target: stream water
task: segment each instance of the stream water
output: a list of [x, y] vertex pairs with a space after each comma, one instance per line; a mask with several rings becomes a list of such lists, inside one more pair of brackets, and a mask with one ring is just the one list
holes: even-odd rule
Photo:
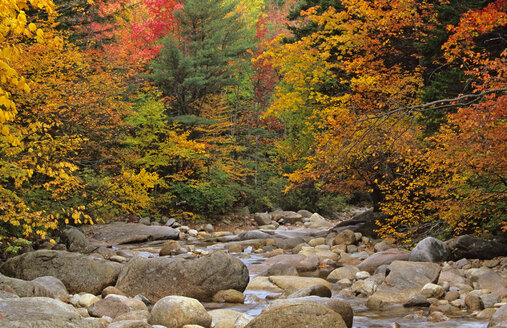
[[[352, 307], [354, 311], [354, 328], [381, 328], [392, 327], [413, 328], [425, 326], [425, 328], [436, 327], [461, 328], [487, 328], [488, 320], [480, 320], [465, 311], [457, 313], [453, 315], [445, 313], [451, 319], [443, 322], [428, 322], [424, 316], [419, 319], [411, 319], [405, 318], [407, 315], [415, 313], [421, 309], [410, 309], [399, 307], [392, 309], [380, 311], [374, 311], [366, 307], [366, 298], [362, 297], [346, 297], [337, 294], [339, 291], [335, 284], [332, 292], [334, 297], [347, 301]], [[244, 292], [245, 300], [244, 304], [230, 304], [202, 303], [208, 310], [220, 308], [225, 308], [256, 316], [261, 313], [262, 309], [268, 304], [270, 299], [278, 294], [272, 292], [255, 290], [247, 290]], [[137, 255], [150, 258], [157, 257], [163, 242], [148, 242], [150, 243], [138, 244], [121, 245], [117, 248], [127, 250]], [[256, 273], [252, 273], [252, 267], [261, 263], [267, 259], [263, 253], [253, 253], [247, 248], [243, 253], [231, 253], [238, 258], [249, 268], [250, 278], [254, 277]], [[224, 250], [225, 246], [222, 242], [217, 244], [198, 242], [185, 242], [185, 245], [191, 245], [197, 249], [206, 252], [211, 252], [215, 250]], [[325, 277], [327, 273], [321, 274]]]

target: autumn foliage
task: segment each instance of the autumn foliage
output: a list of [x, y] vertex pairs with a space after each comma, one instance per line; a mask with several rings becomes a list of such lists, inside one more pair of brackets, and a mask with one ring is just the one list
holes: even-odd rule
[[85, 224], [145, 215], [205, 219], [227, 215], [246, 205], [252, 210], [266, 210], [279, 206], [287, 209], [336, 210], [352, 195], [368, 195], [375, 210], [384, 212], [376, 230], [381, 236], [411, 242], [423, 234], [498, 233], [507, 230], [505, 218], [507, 182], [505, 121], [507, 104], [506, 56], [507, 1], [467, 1], [463, 7], [448, 1], [385, 0], [295, 1], [226, 0], [215, 1], [178, 0], [130, 0], [96, 1], [5, 0], [0, 5], [0, 235], [8, 242], [18, 237], [47, 240], [66, 224]]

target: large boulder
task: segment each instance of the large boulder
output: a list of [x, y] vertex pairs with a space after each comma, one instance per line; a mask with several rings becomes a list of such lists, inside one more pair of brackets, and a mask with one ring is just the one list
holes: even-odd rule
[[0, 290], [3, 290], [7, 286], [12, 288], [17, 295], [21, 297], [35, 297], [39, 296], [44, 297], [49, 297], [53, 298], [54, 294], [47, 288], [43, 285], [39, 283], [32, 281], [25, 281], [25, 280], [8, 277], [0, 274]]
[[91, 305], [88, 309], [89, 315], [96, 317], [100, 317], [107, 316], [114, 319], [119, 316], [130, 312], [137, 311], [148, 311], [147, 305], [140, 300], [119, 295], [108, 295], [107, 297], [96, 302]]
[[91, 246], [88, 240], [82, 231], [75, 227], [69, 227], [62, 232], [62, 241], [65, 242], [67, 249], [72, 252], [85, 252], [89, 250]]
[[478, 276], [478, 281], [477, 281], [481, 289], [488, 289], [494, 292], [503, 297], [507, 297], [507, 280], [502, 275], [490, 269]]
[[108, 224], [87, 226], [82, 228], [85, 234], [90, 236], [95, 243], [99, 242], [105, 245], [115, 245], [131, 243], [137, 243], [154, 240], [179, 239], [179, 231], [167, 226], [149, 226], [142, 224], [118, 222]]
[[125, 265], [118, 278], [116, 286], [126, 294], [130, 296], [141, 294], [145, 296], [153, 303], [165, 296], [172, 295], [180, 295], [195, 298], [201, 301], [211, 301], [212, 297], [220, 290], [235, 289], [242, 292], [248, 284], [249, 276], [247, 267], [238, 259], [221, 251], [196, 259], [186, 260], [179, 258], [157, 258], [149, 259], [141, 257], [135, 257]]
[[280, 328], [304, 328], [308, 327], [317, 328], [347, 328], [347, 326], [340, 314], [324, 306], [313, 303], [297, 303], [295, 304], [288, 304], [275, 307], [263, 312], [249, 323], [245, 328], [271, 328], [275, 327]]
[[324, 306], [340, 314], [345, 323], [348, 328], [351, 328], [353, 323], [353, 310], [351, 306], [348, 302], [335, 298], [330, 298], [314, 296], [310, 296], [306, 297], [296, 298], [280, 299], [276, 299], [270, 302], [268, 306], [265, 307], [263, 311], [267, 311], [275, 307], [289, 304], [304, 303], [313, 303], [319, 305]]
[[258, 226], [267, 225], [271, 223], [272, 219], [271, 220], [271, 215], [268, 213], [255, 213], [254, 215], [254, 219]]
[[0, 327], [5, 328], [101, 328], [105, 327], [96, 319], [90, 318], [82, 318], [78, 312], [73, 307], [73, 306], [51, 298], [41, 297], [32, 297], [28, 298], [22, 298], [0, 299], [0, 314], [3, 314], [0, 318]]
[[440, 262], [444, 261], [448, 259], [450, 255], [450, 251], [447, 245], [443, 242], [439, 240], [432, 237], [427, 237], [418, 243], [414, 249], [410, 253], [409, 257], [409, 261], [420, 262]]
[[270, 213], [273, 220], [279, 222], [279, 223], [290, 224], [294, 224], [297, 222], [301, 222], [303, 218], [303, 216], [302, 215], [292, 211], [275, 211]]
[[12, 277], [26, 280], [30, 280], [44, 276], [53, 276], [61, 280], [70, 293], [88, 292], [97, 295], [107, 286], [114, 285], [122, 266], [121, 264], [80, 254], [63, 251], [43, 250], [26, 253], [8, 260], [0, 268], [0, 272]]
[[55, 277], [51, 276], [45, 276], [36, 278], [31, 281], [39, 284], [43, 286], [47, 289], [53, 294], [53, 298], [56, 298], [62, 301], [68, 301], [70, 297], [68, 292], [65, 286], [62, 281]]
[[375, 305], [378, 307], [383, 304], [396, 303], [402, 304], [407, 302], [412, 296], [420, 292], [424, 285], [428, 283], [433, 283], [437, 281], [440, 271], [440, 267], [437, 263], [423, 262], [395, 261], [388, 266], [390, 272], [382, 284], [377, 289], [375, 293], [369, 298], [367, 305]]
[[452, 259], [457, 260], [464, 258], [472, 259], [491, 259], [498, 256], [507, 256], [507, 248], [504, 242], [492, 240], [491, 241], [468, 235], [463, 235], [446, 241], [446, 243], [450, 250]]
[[499, 309], [497, 309], [495, 313], [491, 318], [487, 327], [490, 328], [507, 328], [507, 304], [503, 304]]
[[309, 219], [309, 220], [308, 224], [305, 224], [305, 227], [309, 229], [328, 229], [333, 228], [334, 224], [328, 221], [317, 213], [313, 213]]
[[198, 300], [182, 296], [168, 296], [159, 300], [154, 306], [151, 312], [149, 323], [153, 325], [162, 325], [168, 328], [179, 328], [185, 325], [199, 325], [206, 328], [210, 328], [212, 321], [212, 317], [206, 311], [203, 305]]
[[305, 288], [321, 285], [330, 290], [332, 290], [331, 284], [322, 278], [308, 277], [284, 276], [271, 276], [267, 279], [281, 289], [287, 294], [291, 294], [296, 292]]
[[384, 251], [378, 252], [373, 254], [364, 260], [358, 265], [358, 269], [362, 271], [366, 271], [373, 274], [377, 268], [382, 265], [387, 265], [392, 263], [392, 262], [397, 260], [402, 261], [407, 261], [409, 257], [409, 252], [407, 251], [395, 249], [391, 249]]

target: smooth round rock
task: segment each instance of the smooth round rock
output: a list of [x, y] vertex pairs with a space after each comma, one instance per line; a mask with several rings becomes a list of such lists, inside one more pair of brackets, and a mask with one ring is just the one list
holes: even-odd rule
[[149, 321], [150, 324], [156, 324], [165, 326], [168, 328], [179, 328], [188, 324], [197, 324], [207, 328], [211, 326], [212, 319], [203, 306], [198, 300], [192, 298], [181, 296], [166, 296], [158, 301], [153, 307]]

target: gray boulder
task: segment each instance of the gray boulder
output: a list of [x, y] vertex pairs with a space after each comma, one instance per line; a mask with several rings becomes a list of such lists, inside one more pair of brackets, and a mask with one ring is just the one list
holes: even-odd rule
[[7, 286], [11, 288], [18, 296], [23, 297], [35, 297], [39, 296], [44, 297], [49, 297], [53, 298], [54, 294], [47, 288], [43, 285], [39, 283], [32, 281], [25, 281], [25, 280], [8, 277], [0, 274], [0, 289], [3, 289]]
[[446, 244], [439, 240], [432, 237], [427, 237], [418, 243], [416, 247], [412, 250], [409, 256], [409, 261], [418, 262], [441, 262], [446, 260], [450, 257], [450, 252], [449, 248]]
[[106, 245], [115, 245], [156, 240], [179, 239], [179, 231], [167, 226], [150, 226], [142, 224], [118, 222], [108, 224], [100, 225], [94, 225], [82, 227], [82, 229], [86, 235], [90, 235], [92, 239]]
[[408, 260], [409, 256], [409, 252], [403, 250], [393, 249], [389, 249], [391, 250], [381, 251], [373, 254], [361, 262], [357, 267], [359, 270], [368, 272], [371, 274], [373, 274], [377, 268], [382, 265], [387, 265], [397, 260], [404, 261]]
[[255, 213], [254, 215], [254, 219], [258, 226], [267, 225], [269, 225], [271, 222], [272, 221], [271, 216], [269, 213]]
[[45, 276], [41, 277], [37, 277], [31, 281], [39, 284], [43, 286], [50, 291], [54, 298], [56, 298], [62, 301], [68, 301], [70, 296], [65, 286], [62, 281], [55, 277], [51, 276]]
[[497, 309], [495, 313], [491, 318], [487, 327], [490, 328], [507, 328], [507, 304], [503, 304], [499, 309]]
[[275, 327], [280, 328], [305, 328], [309, 327], [316, 328], [346, 328], [347, 326], [342, 318], [340, 314], [324, 306], [313, 303], [298, 303], [294, 304], [288, 304], [275, 307], [263, 312], [251, 321], [249, 323], [246, 327], [249, 328], [271, 328]]
[[189, 260], [178, 258], [158, 258], [148, 259], [140, 257], [135, 257], [124, 267], [115, 286], [131, 297], [140, 294], [146, 296], [153, 304], [164, 296], [173, 295], [180, 295], [195, 298], [201, 301], [210, 301], [219, 290], [235, 289], [242, 292], [248, 284], [249, 276], [247, 268], [239, 259], [220, 251], [197, 259]]
[[88, 309], [88, 311], [91, 316], [100, 317], [106, 316], [110, 317], [114, 319], [119, 316], [130, 312], [137, 311], [148, 311], [146, 304], [141, 301], [137, 299], [127, 297], [118, 295], [108, 295], [107, 297], [92, 304]]
[[435, 263], [421, 262], [395, 261], [389, 265], [390, 272], [382, 284], [378, 287], [376, 291], [369, 299], [367, 305], [377, 305], [374, 307], [382, 307], [381, 304], [397, 303], [404, 304], [414, 295], [420, 292], [423, 286], [428, 283], [437, 281], [440, 271], [440, 266]]
[[63, 231], [62, 236], [62, 241], [65, 242], [67, 249], [72, 252], [84, 252], [90, 250], [91, 246], [88, 240], [82, 231], [75, 227], [69, 227]]
[[294, 224], [297, 222], [301, 222], [303, 218], [303, 216], [302, 215], [292, 211], [275, 211], [270, 213], [272, 217], [273, 220], [279, 222], [279, 223], [290, 224]]
[[5, 328], [101, 328], [105, 327], [96, 319], [90, 318], [82, 318], [72, 305], [66, 304], [58, 300], [44, 297], [30, 297], [32, 298], [6, 299], [0, 299], [0, 313], [4, 316], [0, 318], [0, 327]]
[[468, 235], [463, 235], [446, 241], [446, 243], [450, 250], [452, 260], [458, 260], [463, 258], [474, 259], [491, 259], [498, 256], [507, 256], [507, 248], [504, 242], [492, 240], [491, 241]]
[[122, 266], [121, 264], [80, 254], [63, 251], [43, 250], [27, 253], [7, 260], [0, 268], [0, 272], [10, 276], [25, 280], [30, 280], [40, 277], [49, 275], [57, 278], [61, 280], [69, 292], [73, 294], [81, 292], [87, 292], [95, 295], [100, 294], [103, 289], [107, 286], [114, 285]]

